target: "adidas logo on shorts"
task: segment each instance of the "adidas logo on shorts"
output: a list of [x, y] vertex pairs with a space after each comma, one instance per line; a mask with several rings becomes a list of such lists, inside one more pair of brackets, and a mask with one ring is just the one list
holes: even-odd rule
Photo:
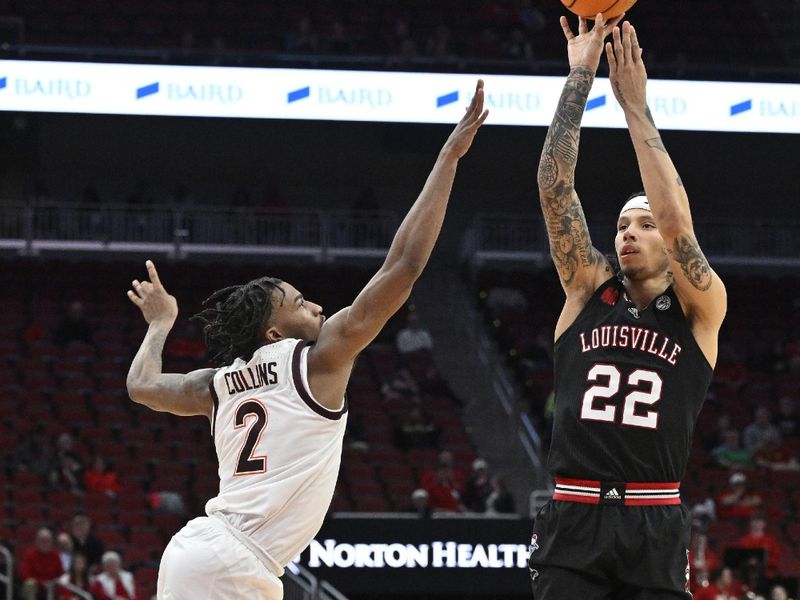
[[607, 492], [604, 497], [607, 500], [620, 500], [622, 499], [621, 495], [617, 492], [616, 488], [613, 488]]

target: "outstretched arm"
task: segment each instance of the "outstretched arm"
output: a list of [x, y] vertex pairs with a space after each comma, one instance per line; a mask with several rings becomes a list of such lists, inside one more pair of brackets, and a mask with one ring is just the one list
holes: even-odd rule
[[309, 357], [311, 388], [318, 400], [325, 403], [321, 395], [331, 390], [333, 404], [340, 403], [341, 395], [337, 390], [343, 391], [353, 360], [377, 335], [391, 316], [402, 306], [409, 296], [413, 285], [425, 266], [441, 229], [459, 159], [467, 153], [477, 131], [485, 121], [489, 111], [483, 111], [484, 99], [483, 82], [479, 81], [474, 95], [465, 115], [446, 141], [420, 194], [401, 224], [393, 240], [383, 265], [356, 298], [352, 305], [340, 311], [325, 322], [318, 340]]
[[213, 403], [209, 385], [215, 369], [201, 369], [185, 374], [162, 374], [162, 353], [166, 338], [174, 323], [178, 313], [176, 298], [168, 294], [161, 283], [154, 265], [149, 259], [146, 264], [151, 281], [140, 282], [136, 279], [132, 283], [133, 290], [127, 292], [129, 299], [140, 308], [149, 327], [144, 339], [130, 367], [126, 381], [128, 393], [132, 400], [155, 410], [183, 416], [204, 415], [211, 419]]
[[571, 30], [565, 17], [561, 17], [561, 25], [568, 42], [570, 72], [562, 92], [555, 115], [547, 134], [541, 156], [538, 171], [539, 196], [550, 243], [550, 251], [567, 297], [586, 298], [611, 274], [606, 259], [592, 244], [582, 207], [574, 186], [574, 177], [577, 160], [582, 118], [589, 93], [592, 87], [605, 38], [619, 19], [606, 23], [600, 14], [590, 31], [586, 19], [579, 18], [579, 33], [576, 37]]
[[638, 162], [643, 184], [659, 231], [664, 239], [673, 267], [675, 289], [694, 328], [700, 344], [713, 366], [716, 356], [716, 336], [726, 311], [726, 291], [717, 274], [712, 270], [695, 237], [687, 193], [662, 140], [646, 101], [646, 87], [647, 75], [635, 29], [626, 21], [621, 30], [616, 27], [613, 33], [613, 44], [606, 44], [606, 53], [609, 63], [612, 86], [617, 100], [623, 108]]

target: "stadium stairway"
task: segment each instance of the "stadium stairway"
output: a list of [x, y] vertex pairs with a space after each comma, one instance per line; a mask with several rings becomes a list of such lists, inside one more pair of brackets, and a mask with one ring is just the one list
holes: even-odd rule
[[434, 360], [455, 393], [463, 402], [463, 420], [478, 449], [478, 454], [488, 462], [490, 472], [504, 476], [516, 503], [518, 513], [527, 515], [528, 500], [532, 490], [543, 485], [544, 474], [531, 459], [520, 438], [520, 413], [513, 392], [508, 399], [501, 400], [502, 386], [497, 376], [502, 361], [494, 344], [490, 343], [484, 324], [458, 271], [445, 264], [432, 264], [428, 268], [414, 287], [412, 299], [423, 325], [434, 337]]

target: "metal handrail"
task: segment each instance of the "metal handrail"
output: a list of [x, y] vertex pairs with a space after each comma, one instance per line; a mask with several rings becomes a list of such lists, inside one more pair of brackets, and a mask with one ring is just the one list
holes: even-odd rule
[[[800, 236], [796, 235], [800, 227], [800, 221], [783, 220], [707, 219], [699, 217], [694, 219], [694, 229], [706, 254], [714, 264], [773, 264], [777, 266], [800, 265]], [[466, 257], [476, 263], [492, 260], [548, 260], [549, 244], [545, 227], [539, 215], [479, 214], [475, 218], [465, 246]], [[608, 224], [614, 222], [613, 216], [604, 219], [594, 218], [589, 224], [590, 231], [595, 232], [595, 239], [600, 241], [613, 239], [613, 229]], [[608, 231], [608, 236], [599, 235], [604, 231]]]
[[13, 556], [10, 550], [6, 546], [0, 545], [0, 553], [3, 556], [5, 565], [5, 572], [0, 574], [0, 582], [4, 583], [6, 587], [5, 596], [6, 600], [11, 600], [13, 591]]
[[[284, 573], [285, 580], [284, 585], [284, 596], [285, 600], [316, 600], [319, 587], [319, 583], [316, 577], [306, 569], [295, 563], [291, 563], [286, 569]], [[290, 582], [294, 587], [285, 585]]]
[[93, 600], [93, 596], [88, 592], [72, 584], [59, 582], [58, 580], [53, 580], [47, 583], [47, 600], [55, 600], [56, 596], [55, 594], [58, 587], [64, 588], [71, 592], [76, 596], [85, 600]]
[[87, 204], [48, 202], [23, 203], [4, 202], [0, 217], [0, 248], [16, 250], [23, 254], [34, 255], [48, 250], [75, 251], [162, 252], [177, 258], [206, 254], [270, 254], [306, 256], [321, 260], [342, 256], [365, 257], [384, 257], [399, 222], [393, 210], [357, 211], [187, 205], [167, 205]]
[[320, 581], [320, 589], [318, 597], [319, 600], [347, 600], [349, 599], [345, 596], [326, 580]]

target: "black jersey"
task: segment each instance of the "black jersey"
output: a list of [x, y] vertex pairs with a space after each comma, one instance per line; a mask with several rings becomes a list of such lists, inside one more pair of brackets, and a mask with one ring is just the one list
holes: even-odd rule
[[710, 384], [712, 369], [697, 343], [679, 302], [671, 286], [640, 311], [628, 300], [623, 284], [614, 277], [599, 287], [571, 326], [560, 336], [555, 345], [555, 407], [552, 442], [547, 466], [553, 476], [604, 481], [678, 482], [682, 478], [688, 460], [695, 423]]

